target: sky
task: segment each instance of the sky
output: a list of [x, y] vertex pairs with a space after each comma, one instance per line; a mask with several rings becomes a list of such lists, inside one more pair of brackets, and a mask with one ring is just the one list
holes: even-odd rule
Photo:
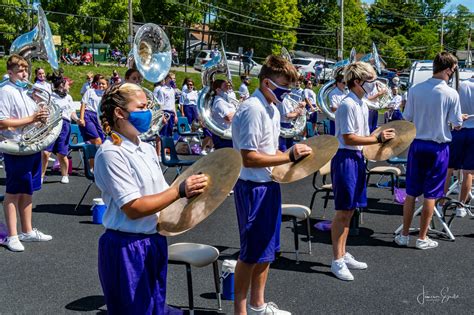
[[[452, 8], [450, 7], [455, 7], [459, 4], [463, 4], [465, 6], [472, 12], [474, 12], [474, 1], [470, 0], [451, 0], [446, 7], [445, 11], [446, 11]], [[368, 3], [372, 3], [375, 1], [373, 0], [362, 0], [363, 2]]]

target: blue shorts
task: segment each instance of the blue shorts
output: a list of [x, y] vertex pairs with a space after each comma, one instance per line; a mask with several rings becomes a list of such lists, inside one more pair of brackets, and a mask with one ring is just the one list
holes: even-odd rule
[[239, 259], [244, 262], [250, 264], [271, 262], [275, 260], [275, 252], [280, 250], [281, 203], [281, 196], [280, 185], [275, 182], [269, 182], [261, 183], [243, 180], [239, 179], [234, 188], [234, 198], [236, 207], [240, 236], [240, 254]]
[[317, 123], [317, 112], [314, 112], [310, 114], [308, 121], [314, 124], [315, 123]]
[[461, 130], [452, 130], [452, 141], [449, 146], [449, 168], [457, 169], [470, 170], [474, 170], [474, 128], [462, 128]]
[[441, 198], [444, 194], [444, 186], [447, 175], [447, 171], [449, 159], [449, 147], [448, 143], [437, 143], [433, 141], [428, 141], [415, 139], [410, 146], [408, 155], [406, 179], [406, 191], [409, 196], [417, 197], [423, 194], [424, 198], [431, 199]]
[[85, 124], [84, 128], [83, 126], [79, 126], [80, 131], [84, 141], [88, 141], [94, 139], [100, 138], [102, 142], [105, 140], [105, 136], [97, 116], [97, 113], [89, 110], [86, 110], [84, 116]]
[[68, 120], [64, 119], [63, 118], [63, 122], [62, 129], [57, 139], [44, 150], [48, 152], [52, 152], [56, 155], [58, 153], [64, 155], [62, 156], [67, 156], [69, 152], [69, 142], [71, 130], [70, 123]]
[[183, 109], [185, 117], [188, 119], [188, 123], [191, 125], [193, 122], [198, 120], [198, 116], [197, 107], [196, 105], [183, 105]]
[[98, 272], [109, 314], [164, 314], [166, 307], [166, 284], [168, 251], [166, 238], [158, 234], [149, 235], [129, 233], [111, 230], [107, 230], [99, 239], [98, 258]]
[[331, 162], [331, 178], [333, 187], [335, 207], [336, 210], [354, 210], [359, 207], [367, 207], [366, 176], [366, 166], [362, 152], [358, 150], [343, 149], [339, 149]]
[[[280, 136], [279, 139], [279, 150], [283, 152], [287, 151], [288, 149], [294, 145], [295, 141], [294, 141], [293, 137], [289, 138], [285, 138]], [[279, 125], [283, 128], [291, 128], [293, 124], [289, 123], [283, 123], [283, 122]]]
[[160, 136], [172, 137], [173, 135], [173, 131], [175, 120], [175, 113], [171, 111], [165, 110], [164, 112], [168, 114], [169, 115], [169, 119], [168, 117], [167, 122], [159, 132]]
[[335, 122], [334, 120], [330, 120], [330, 129], [329, 134], [334, 136], [335, 134]]
[[34, 191], [37, 191], [41, 189], [41, 173], [42, 169], [41, 160], [41, 152], [38, 152], [31, 155], [12, 155], [4, 153], [4, 161], [6, 176], [6, 193], [13, 194], [25, 194], [32, 195]]
[[212, 133], [211, 133], [214, 146], [215, 149], [228, 148], [233, 148], [233, 143], [232, 139], [224, 139]]

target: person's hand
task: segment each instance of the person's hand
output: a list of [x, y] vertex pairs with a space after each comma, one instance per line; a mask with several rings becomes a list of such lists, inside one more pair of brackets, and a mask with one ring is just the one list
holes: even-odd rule
[[185, 185], [185, 192], [186, 198], [190, 198], [197, 195], [201, 194], [204, 190], [208, 183], [208, 178], [207, 176], [203, 174], [198, 174], [200, 175], [193, 175], [187, 178], [184, 183]]
[[39, 122], [46, 123], [47, 119], [49, 115], [49, 111], [45, 108], [40, 108], [33, 116], [33, 122]]
[[381, 133], [381, 138], [383, 143], [394, 138], [395, 138], [396, 134], [395, 133], [395, 129], [391, 128], [384, 130]]
[[85, 120], [83, 119], [79, 119], [78, 121], [78, 125], [82, 127], [85, 127]]
[[176, 114], [174, 117], [174, 123], [177, 124], [178, 120], [178, 118]]
[[290, 152], [290, 156], [292, 151], [295, 160], [297, 161], [302, 158], [310, 154], [311, 154], [312, 150], [310, 147], [304, 144], [295, 144], [292, 148]]
[[462, 120], [464, 121], [468, 119], [469, 119], [469, 115], [467, 114], [462, 114]]

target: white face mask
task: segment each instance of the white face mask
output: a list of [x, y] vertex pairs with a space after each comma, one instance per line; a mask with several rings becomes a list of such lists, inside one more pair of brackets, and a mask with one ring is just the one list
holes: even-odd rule
[[366, 94], [370, 94], [376, 87], [376, 82], [375, 80], [373, 81], [364, 81], [362, 85], [361, 86], [363, 90], [364, 90]]

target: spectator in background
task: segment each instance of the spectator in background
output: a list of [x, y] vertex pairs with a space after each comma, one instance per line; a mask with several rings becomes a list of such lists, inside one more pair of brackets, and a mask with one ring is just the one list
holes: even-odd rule
[[112, 76], [111, 76], [109, 84], [112, 85], [116, 84], [120, 84], [122, 81], [121, 77], [120, 76], [116, 70], [113, 70]]
[[81, 58], [81, 64], [84, 65], [88, 65], [92, 62], [93, 58], [92, 54], [86, 49], [88, 48], [84, 48], [83, 51]]
[[179, 62], [178, 53], [175, 47], [176, 46], [172, 46], [171, 54], [172, 56], [172, 64], [175, 66], [179, 66]]
[[240, 96], [240, 102], [244, 101], [245, 100], [250, 97], [250, 95], [248, 87], [250, 84], [250, 79], [248, 76], [244, 75], [240, 77], [242, 78], [241, 79], [242, 83], [240, 87], [239, 88], [238, 92]]
[[324, 67], [323, 63], [321, 62], [317, 62], [314, 67], [315, 73], [315, 79], [316, 85], [319, 85], [321, 79], [321, 75], [323, 71]]
[[244, 71], [244, 75], [248, 76], [249, 74], [250, 76], [250, 72], [253, 67], [253, 59], [252, 61], [253, 55], [253, 48], [249, 48], [244, 54], [242, 61], [243, 61]]
[[61, 61], [65, 63], [71, 65], [69, 64], [74, 64], [69, 51], [69, 47], [68, 49], [67, 47], [62, 50], [61, 59]]

